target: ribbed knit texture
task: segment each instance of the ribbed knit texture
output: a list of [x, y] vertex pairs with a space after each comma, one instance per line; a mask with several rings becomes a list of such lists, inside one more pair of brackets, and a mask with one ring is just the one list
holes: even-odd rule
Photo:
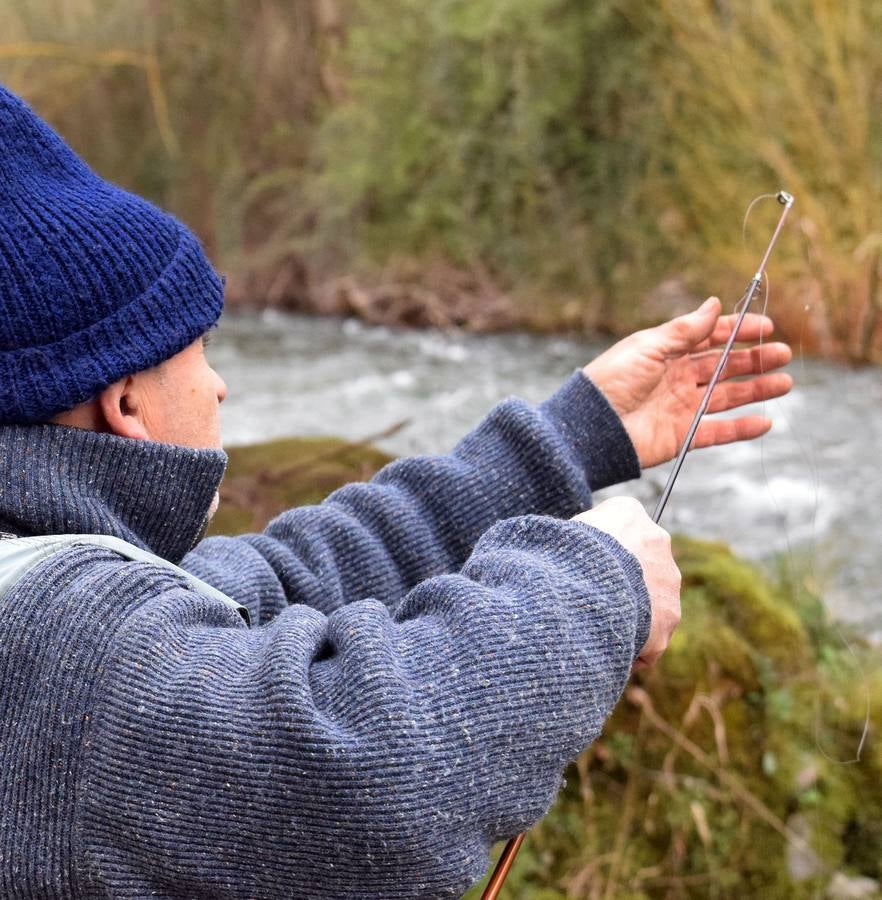
[[[206, 539], [184, 558], [184, 566], [249, 606], [260, 627], [246, 628], [234, 611], [191, 592], [177, 576], [97, 550], [79, 548], [58, 555], [29, 574], [0, 603], [0, 896], [7, 898], [430, 898], [459, 896], [486, 869], [491, 842], [527, 827], [546, 811], [559, 787], [562, 769], [597, 733], [619, 696], [649, 626], [649, 606], [638, 562], [609, 536], [564, 518], [590, 503], [590, 485], [599, 486], [591, 461], [622, 460], [602, 467], [603, 478], [634, 476], [632, 447], [600, 395], [578, 375], [538, 410], [512, 400], [499, 407], [448, 456], [400, 461], [369, 484], [344, 487], [322, 505], [283, 513], [261, 536]], [[56, 530], [60, 512], [73, 529], [130, 536], [142, 522], [141, 544], [177, 556], [199, 532], [220, 475], [217, 456], [47, 427], [0, 430], [0, 524], [30, 533]], [[181, 490], [151, 490], [159, 473], [172, 477]], [[174, 538], [155, 525], [165, 519]]]
[[36, 423], [90, 398], [121, 377], [154, 366], [184, 349], [217, 321], [223, 304], [223, 287], [195, 238], [183, 225], [149, 203], [99, 178], [76, 156], [60, 137], [16, 96], [0, 85], [0, 423]]

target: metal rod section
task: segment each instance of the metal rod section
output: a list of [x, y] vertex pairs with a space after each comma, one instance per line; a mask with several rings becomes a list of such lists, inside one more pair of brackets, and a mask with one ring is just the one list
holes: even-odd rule
[[[743, 321], [763, 279], [766, 266], [782, 229], [786, 217], [794, 202], [793, 196], [782, 190], [775, 197], [784, 208], [761, 262], [742, 299], [738, 319], [723, 350], [719, 361], [676, 459], [675, 463], [653, 515], [653, 521], [658, 522], [661, 516], [700, 422], [709, 405], [712, 393], [722, 373]], [[493, 873], [482, 895], [481, 900], [496, 900], [526, 836], [526, 831], [508, 841], [499, 858]]]
[[492, 875], [482, 895], [482, 900], [496, 900], [518, 852], [527, 834], [521, 833], [507, 843], [502, 852]]
[[734, 328], [726, 344], [697, 411], [679, 451], [663, 491], [659, 499], [652, 517], [654, 522], [658, 523], [660, 519], [698, 427], [708, 407], [712, 393], [719, 379], [744, 318], [748, 311], [760, 283], [754, 278], [742, 300], [742, 307]]
[[720, 358], [677, 456], [672, 470], [653, 514], [653, 521], [658, 523], [660, 519], [700, 423], [709, 405], [712, 394], [723, 371], [746, 315], [763, 279], [767, 263], [781, 231], [787, 215], [794, 202], [793, 197], [782, 190], [776, 197], [784, 208], [756, 273], [748, 286], [740, 304], [741, 308], [738, 318], [721, 354]]

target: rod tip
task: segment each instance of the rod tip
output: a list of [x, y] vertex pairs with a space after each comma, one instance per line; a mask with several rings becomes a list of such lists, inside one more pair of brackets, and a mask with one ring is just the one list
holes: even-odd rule
[[794, 202], [793, 196], [789, 193], [782, 190], [777, 193], [777, 201], [782, 205], [788, 207], [792, 206]]

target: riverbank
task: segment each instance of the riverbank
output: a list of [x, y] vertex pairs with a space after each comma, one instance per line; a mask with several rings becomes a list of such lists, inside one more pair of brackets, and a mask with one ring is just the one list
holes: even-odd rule
[[437, 5], [405, 0], [376, 4], [330, 0], [213, 5], [187, 0], [168, 5], [140, 0], [105, 7], [90, 0], [65, 0], [63, 16], [32, 0], [0, 5], [0, 81], [24, 95], [103, 176], [167, 208], [196, 231], [217, 267], [228, 275], [231, 307], [344, 312], [374, 323], [621, 333], [668, 315], [651, 306], [673, 283], [698, 296], [714, 292], [733, 304], [754, 272], [779, 211], [773, 192], [786, 188], [797, 201], [771, 262], [772, 307], [784, 335], [822, 357], [872, 363], [882, 360], [882, 196], [879, 105], [882, 65], [875, 45], [882, 18], [877, 2], [756, 4], [546, 0], [502, 6], [495, 0]]
[[[440, 261], [393, 265], [385, 270], [320, 279], [310, 275], [307, 264], [288, 261], [278, 270], [262, 274], [228, 275], [225, 300], [228, 310], [245, 314], [267, 310], [357, 319], [369, 325], [411, 329], [460, 329], [472, 333], [495, 333], [517, 330], [535, 334], [578, 334], [588, 336], [622, 336], [693, 310], [704, 299], [689, 290], [681, 278], [667, 278], [636, 304], [606, 304], [595, 298], [564, 291], [549, 295], [547, 288], [504, 290], [485, 272], [464, 270]], [[807, 331], [785, 308], [782, 316], [784, 337]], [[817, 342], [811, 341], [806, 351], [818, 351]]]
[[[566, 787], [548, 816], [530, 835], [506, 890], [513, 900], [715, 898], [725, 900], [757, 895], [770, 900], [854, 896], [845, 889], [863, 888], [862, 897], [876, 897], [882, 874], [882, 747], [873, 729], [864, 742], [865, 726], [882, 717], [882, 665], [877, 652], [849, 630], [831, 625], [821, 603], [801, 585], [771, 579], [736, 557], [723, 545], [680, 538], [675, 550], [683, 575], [683, 623], [659, 668], [634, 680], [602, 736], [568, 771]], [[261, 528], [268, 517], [294, 503], [315, 502], [345, 481], [369, 477], [390, 457], [361, 442], [294, 438], [230, 450], [230, 465], [212, 533], [230, 533]]]

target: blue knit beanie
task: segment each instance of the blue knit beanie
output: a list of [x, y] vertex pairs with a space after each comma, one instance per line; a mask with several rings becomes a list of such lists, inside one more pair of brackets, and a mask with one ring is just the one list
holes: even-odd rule
[[194, 236], [185, 226], [149, 203], [99, 178], [23, 101], [0, 85], [0, 424], [37, 424], [92, 397], [124, 376], [156, 365], [188, 346], [218, 320], [223, 302], [223, 287]]

